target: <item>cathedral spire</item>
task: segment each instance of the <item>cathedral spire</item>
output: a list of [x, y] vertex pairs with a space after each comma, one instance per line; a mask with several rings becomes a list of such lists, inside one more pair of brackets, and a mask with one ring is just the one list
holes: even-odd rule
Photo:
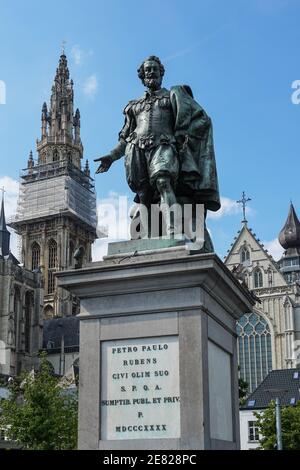
[[78, 108], [74, 114], [74, 99], [73, 82], [70, 77], [67, 58], [64, 49], [60, 56], [53, 83], [51, 90], [50, 104], [44, 103], [42, 107], [41, 120], [41, 139], [37, 141], [38, 160], [38, 164], [44, 164], [60, 161], [66, 161], [71, 162], [81, 170], [81, 160], [83, 152], [83, 148], [80, 136], [80, 113]]
[[293, 248], [300, 249], [300, 223], [292, 203], [291, 201], [288, 217], [284, 226], [279, 235], [279, 241], [282, 247], [286, 250]]
[[3, 257], [9, 255], [10, 241], [10, 232], [7, 230], [6, 223], [4, 205], [4, 188], [2, 188], [2, 198], [0, 216], [0, 257]]
[[[50, 109], [48, 118], [50, 126], [49, 131], [49, 137], [53, 139], [57, 142], [61, 142], [72, 141], [73, 135], [73, 82], [69, 80], [69, 72], [66, 54], [62, 53], [56, 73], [52, 90]], [[46, 109], [43, 107], [42, 120], [45, 115]]]

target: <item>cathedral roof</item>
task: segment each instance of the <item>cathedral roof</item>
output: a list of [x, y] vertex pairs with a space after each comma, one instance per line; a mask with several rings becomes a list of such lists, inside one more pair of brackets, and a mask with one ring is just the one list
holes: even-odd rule
[[300, 248], [300, 223], [296, 214], [293, 204], [291, 202], [288, 217], [285, 224], [280, 233], [278, 238], [281, 245], [286, 251], [290, 248]]

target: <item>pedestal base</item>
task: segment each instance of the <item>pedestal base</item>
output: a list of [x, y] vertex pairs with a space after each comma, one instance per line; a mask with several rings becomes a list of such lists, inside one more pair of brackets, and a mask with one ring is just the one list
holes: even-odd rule
[[94, 263], [81, 270], [58, 273], [59, 285], [68, 289], [81, 300], [80, 352], [79, 431], [79, 449], [239, 449], [239, 406], [235, 322], [243, 314], [251, 310], [253, 303], [250, 293], [243, 288], [215, 254], [192, 254], [180, 246], [172, 251], [164, 250], [123, 258], [110, 256], [104, 262]]

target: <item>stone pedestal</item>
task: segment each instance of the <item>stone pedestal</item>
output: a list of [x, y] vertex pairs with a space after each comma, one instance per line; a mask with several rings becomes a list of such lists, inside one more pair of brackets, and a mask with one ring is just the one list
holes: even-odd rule
[[81, 306], [80, 321], [79, 449], [185, 449], [239, 449], [239, 406], [235, 322], [243, 314], [251, 310], [253, 301], [248, 291], [244, 290], [239, 283], [215, 254], [196, 254], [181, 246], [140, 253], [108, 256], [103, 262], [93, 263], [81, 270], [58, 273], [58, 283], [80, 298]]

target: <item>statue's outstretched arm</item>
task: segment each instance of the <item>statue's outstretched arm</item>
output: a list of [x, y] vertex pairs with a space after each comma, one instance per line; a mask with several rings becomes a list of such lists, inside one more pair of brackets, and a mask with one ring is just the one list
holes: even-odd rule
[[118, 144], [110, 153], [110, 154], [103, 156], [94, 160], [95, 162], [99, 161], [101, 162], [97, 170], [96, 169], [96, 174], [101, 173], [108, 171], [113, 162], [117, 160], [123, 156], [125, 152], [126, 145], [126, 141], [122, 139], [121, 138]]

